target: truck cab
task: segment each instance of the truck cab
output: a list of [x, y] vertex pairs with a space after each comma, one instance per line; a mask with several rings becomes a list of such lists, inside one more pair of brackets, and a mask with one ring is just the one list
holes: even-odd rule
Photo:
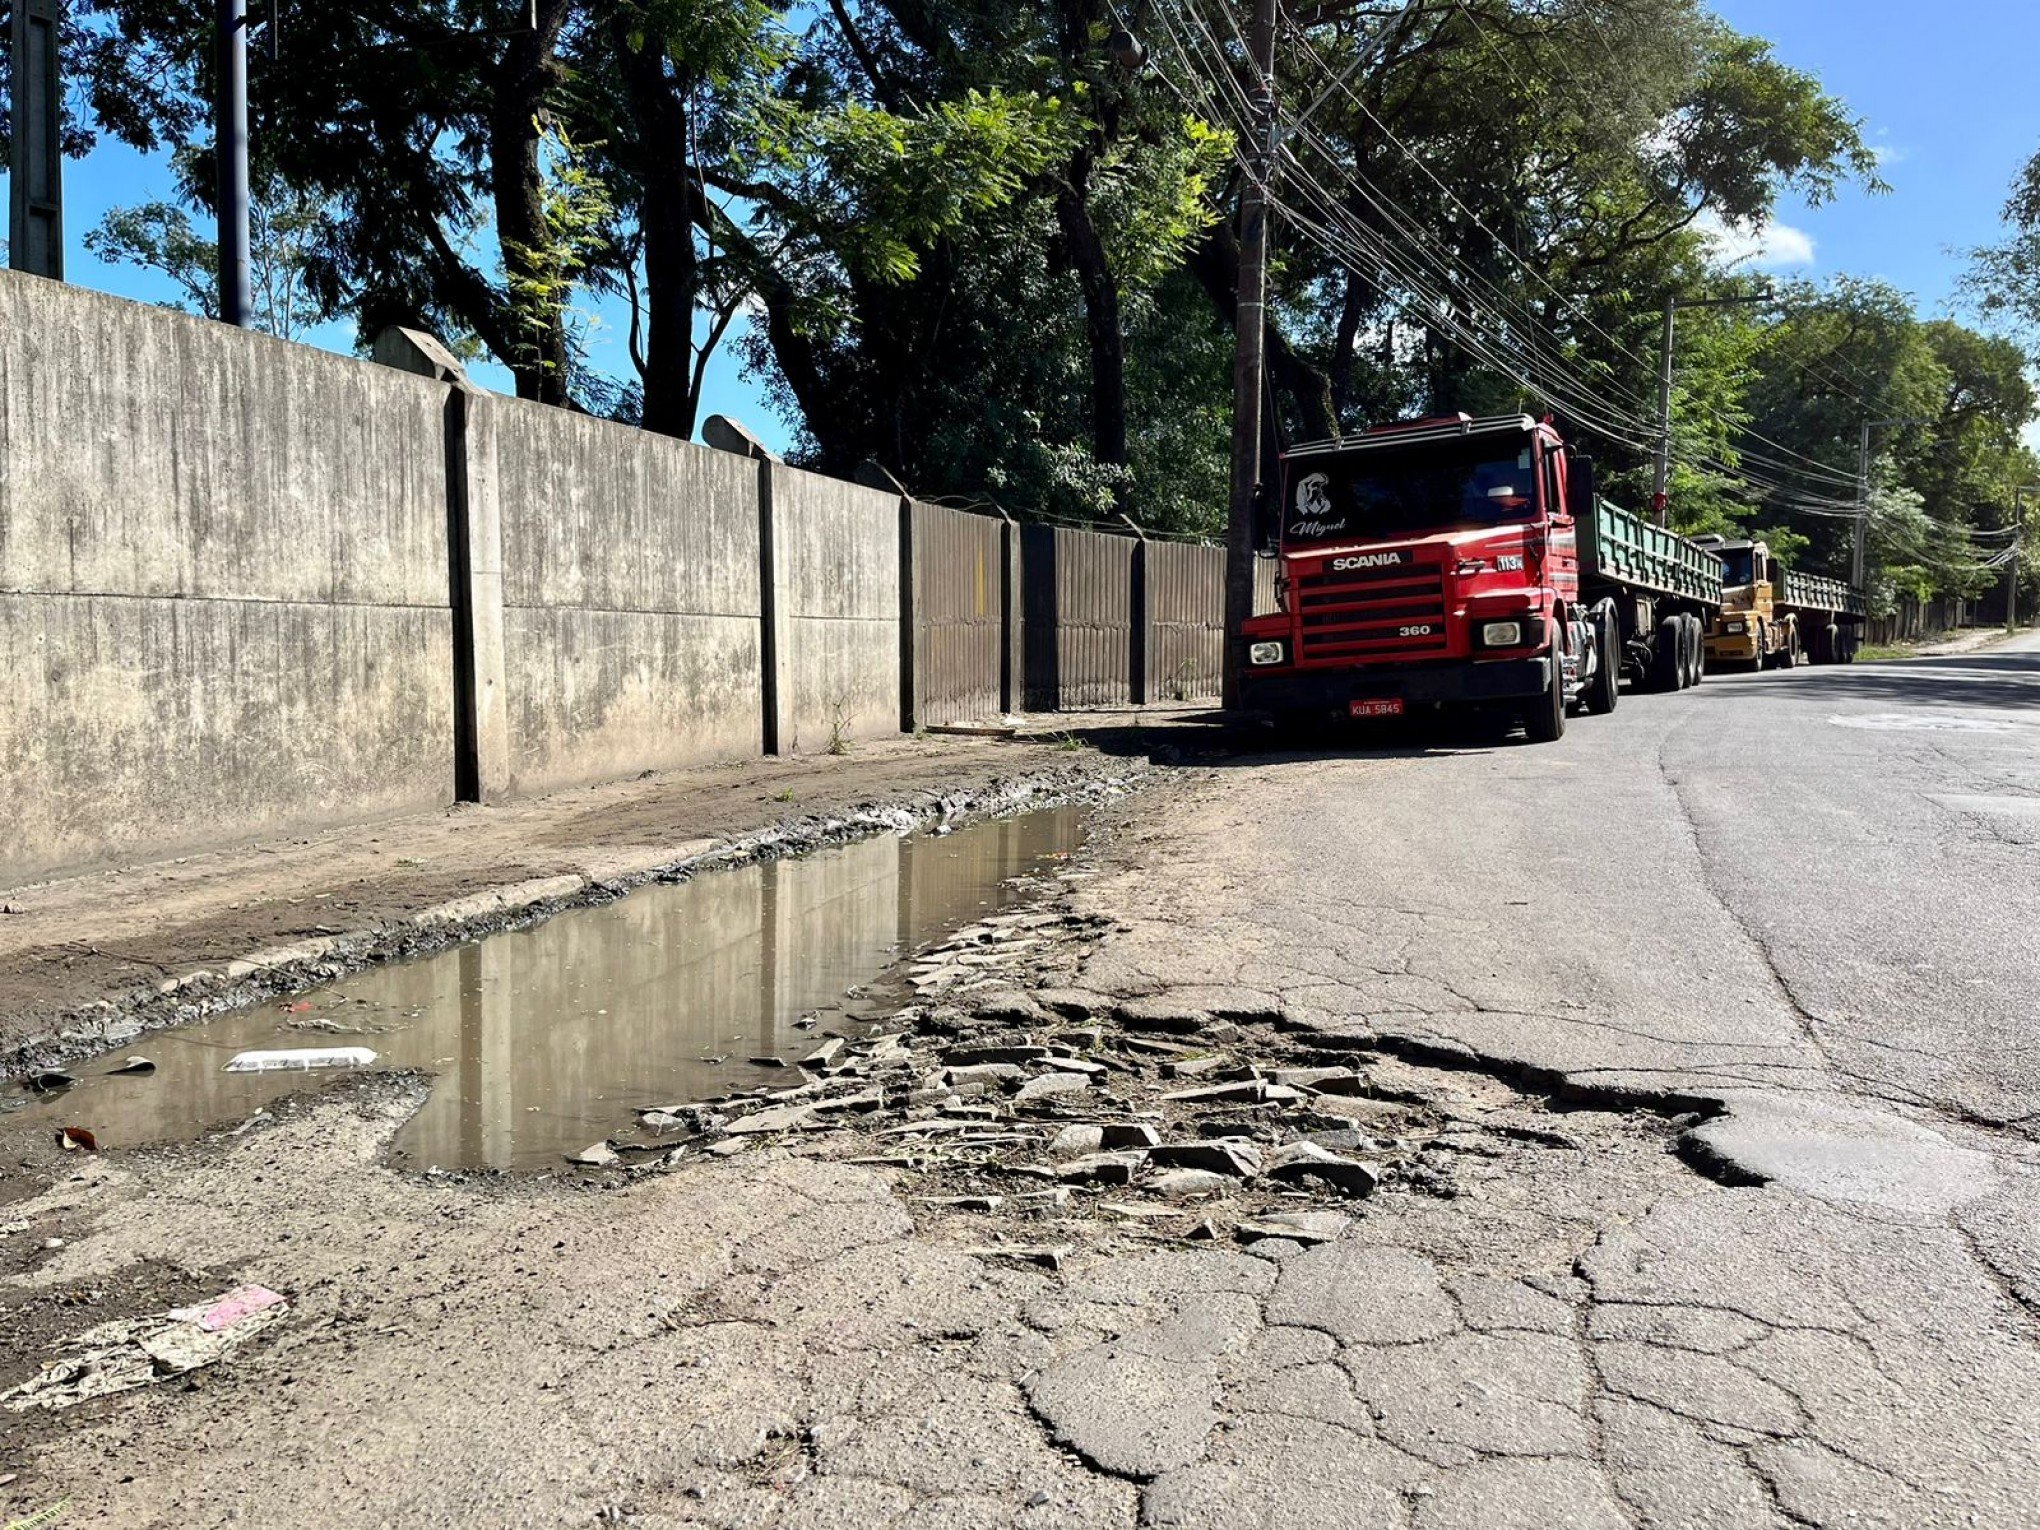
[[1710, 664], [1771, 668], [1796, 662], [1800, 647], [1796, 616], [1778, 610], [1778, 588], [1781, 572], [1767, 545], [1763, 541], [1697, 535], [1691, 540], [1715, 553], [1724, 566], [1721, 609], [1705, 638], [1705, 651]]
[[1523, 415], [1476, 419], [1461, 415], [1377, 428], [1357, 437], [1296, 447], [1283, 454], [1274, 505], [1278, 611], [1254, 617], [1243, 630], [1243, 701], [1248, 708], [1297, 719], [1314, 715], [1391, 716], [1417, 707], [1493, 703], [1520, 709], [1533, 740], [1559, 736], [1570, 702], [1613, 706], [1614, 664], [1600, 657], [1619, 651], [1619, 634], [1596, 634], [1581, 608], [1575, 495], [1591, 506], [1591, 471], [1569, 453], [1554, 428]]

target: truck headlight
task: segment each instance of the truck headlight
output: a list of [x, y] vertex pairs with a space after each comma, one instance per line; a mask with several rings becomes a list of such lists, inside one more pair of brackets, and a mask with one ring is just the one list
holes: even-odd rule
[[1481, 629], [1481, 645], [1490, 648], [1507, 648], [1524, 646], [1523, 623], [1519, 621], [1486, 622]]
[[1249, 650], [1250, 664], [1259, 667], [1281, 665], [1285, 660], [1285, 645], [1280, 641], [1263, 641], [1253, 643]]
[[1734, 635], [1741, 635], [1746, 633], [1747, 629], [1746, 623], [1741, 621], [1730, 621], [1723, 624], [1723, 630], [1725, 634]]

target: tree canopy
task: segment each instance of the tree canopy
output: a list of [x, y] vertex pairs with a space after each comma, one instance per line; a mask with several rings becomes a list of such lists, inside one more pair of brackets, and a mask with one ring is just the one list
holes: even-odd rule
[[[1240, 7], [1216, 0], [636, 0], [364, 0], [350, 7], [285, 7], [276, 46], [252, 51], [256, 176], [285, 296], [276, 324], [422, 325], [509, 368], [520, 394], [685, 436], [697, 429], [708, 355], [734, 342], [812, 464], [843, 474], [874, 458], [921, 494], [1079, 520], [1129, 513], [1157, 529], [1211, 533], [1224, 521], [1241, 158], [1252, 129]], [[1816, 202], [1877, 175], [1856, 119], [1813, 78], [1691, 0], [1325, 0], [1283, 12], [1274, 84], [1281, 111], [1269, 320], [1271, 432], [1312, 438], [1422, 412], [1548, 411], [1600, 456], [1609, 492], [1637, 504], [1649, 498], [1662, 313], [1678, 299], [1670, 508], [1687, 529], [1763, 528], [1840, 570], [1864, 419], [1908, 420], [1875, 433], [1871, 497], [1888, 587], [1970, 592], [1980, 581], [1973, 531], [1999, 527], [2035, 465], [2018, 440], [2035, 407], [2019, 347], [1945, 320], [1922, 321], [1902, 293], [1852, 280], [1771, 288], [1722, 261], [1719, 231], [1759, 229], [1785, 194]], [[184, 202], [119, 211], [95, 236], [103, 251], [182, 272], [191, 306], [209, 302], [203, 237], [213, 7], [202, 0], [72, 0], [67, 148], [81, 153], [102, 137], [177, 154]], [[2040, 335], [2040, 158], [2013, 196], [2011, 243], [1978, 255], [1983, 307]], [[628, 312], [627, 372], [607, 376], [590, 364], [585, 315], [598, 298]], [[1120, 27], [1146, 47], [1133, 67]]]

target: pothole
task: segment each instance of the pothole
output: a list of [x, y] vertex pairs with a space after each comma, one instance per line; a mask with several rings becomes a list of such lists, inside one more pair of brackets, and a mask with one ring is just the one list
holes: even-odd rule
[[916, 951], [1035, 892], [1029, 877], [1054, 869], [1082, 844], [1084, 809], [1073, 805], [981, 822], [954, 831], [888, 835], [695, 877], [417, 959], [371, 968], [341, 982], [140, 1038], [132, 1047], [155, 1067], [127, 1073], [118, 1054], [71, 1066], [72, 1085], [36, 1098], [15, 1085], [11, 1130], [87, 1126], [104, 1149], [177, 1141], [250, 1116], [322, 1076], [299, 1070], [227, 1073], [227, 1062], [246, 1051], [367, 1048], [377, 1069], [415, 1070], [434, 1080], [428, 1099], [397, 1137], [392, 1160], [410, 1168], [497, 1169], [545, 1168], [630, 1124], [640, 1109], [798, 1083], [798, 1062], [833, 1035], [860, 1037], [907, 996], [893, 972]]

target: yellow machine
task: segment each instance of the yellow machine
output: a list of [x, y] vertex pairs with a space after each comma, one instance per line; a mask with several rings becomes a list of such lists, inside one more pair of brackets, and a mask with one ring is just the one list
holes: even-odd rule
[[1780, 573], [1765, 543], [1758, 541], [1731, 541], [1714, 537], [1694, 538], [1722, 558], [1724, 587], [1721, 608], [1705, 638], [1705, 653], [1710, 664], [1747, 665], [1753, 668], [1790, 667], [1798, 662], [1801, 650], [1796, 617], [1778, 612], [1776, 586]]

